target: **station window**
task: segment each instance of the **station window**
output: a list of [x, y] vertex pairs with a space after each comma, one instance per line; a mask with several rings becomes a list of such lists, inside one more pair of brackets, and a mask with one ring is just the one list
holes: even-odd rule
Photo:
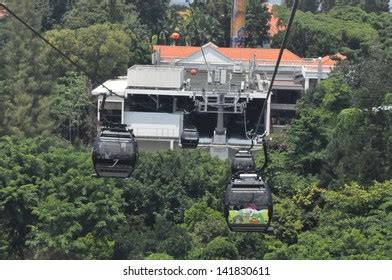
[[[122, 121], [122, 103], [120, 102], [111, 102], [106, 101], [105, 106], [105, 116], [107, 121], [115, 123], [121, 123]], [[100, 114], [100, 120], [102, 120], [102, 116]]]

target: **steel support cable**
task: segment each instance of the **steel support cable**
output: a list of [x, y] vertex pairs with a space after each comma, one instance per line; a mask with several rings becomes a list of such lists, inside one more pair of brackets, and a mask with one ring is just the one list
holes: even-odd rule
[[288, 23], [286, 27], [286, 29], [282, 43], [280, 49], [278, 57], [273, 74], [271, 80], [266, 98], [263, 104], [263, 106], [259, 117], [252, 137], [252, 147], [253, 145], [253, 141], [256, 137], [257, 136], [257, 132], [260, 126], [262, 118], [272, 91], [272, 89], [278, 70], [284, 51], [290, 32], [292, 24], [294, 20], [295, 15], [298, 5], [299, 0], [294, 0], [293, 6], [292, 9]]
[[[6, 11], [27, 28], [36, 36], [38, 37], [53, 49], [64, 58], [69, 62], [81, 72], [89, 79], [92, 84], [94, 84], [95, 80], [91, 78], [90, 74], [81, 66], [62, 51], [57, 47], [50, 42], [45, 38], [37, 31], [26, 22], [17, 15], [9, 8], [2, 3], [0, 3], [0, 6], [4, 8]], [[104, 82], [99, 82], [98, 80], [98, 86], [101, 86], [107, 90], [110, 94], [114, 95], [123, 99], [125, 99], [124, 97], [119, 95], [115, 93], [110, 89], [106, 86], [105, 87]]]
[[[294, 0], [293, 5], [288, 24], [287, 25], [285, 33], [280, 49], [278, 57], [268, 90], [266, 98], [263, 104], [263, 106], [254, 131], [253, 132], [253, 136], [251, 135], [251, 145], [249, 151], [253, 148], [254, 144], [254, 140], [257, 136], [258, 129], [259, 129], [264, 112], [271, 94], [273, 85], [278, 71], [279, 67], [283, 54], [290, 32], [292, 24], [294, 20], [295, 15], [298, 5], [298, 0]], [[266, 130], [261, 137], [262, 138], [262, 142], [264, 154], [264, 162], [263, 166], [256, 172], [260, 174], [267, 167], [269, 160], [267, 148], [267, 144], [265, 138]], [[252, 130], [248, 133], [252, 134]]]
[[248, 133], [247, 128], [247, 120], [246, 113], [246, 109], [244, 109], [243, 112], [244, 130], [245, 136], [246, 136], [248, 140], [253, 140], [249, 137]]

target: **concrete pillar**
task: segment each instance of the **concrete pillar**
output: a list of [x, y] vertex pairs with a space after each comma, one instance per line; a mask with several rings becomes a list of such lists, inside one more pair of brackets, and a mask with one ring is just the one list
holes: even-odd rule
[[174, 140], [170, 140], [170, 150], [174, 150]]
[[102, 98], [101, 96], [98, 97], [97, 106], [98, 110], [97, 111], [97, 120], [100, 121], [100, 110], [101, 106]]
[[224, 97], [223, 93], [222, 93], [218, 95], [218, 111], [217, 120], [216, 133], [220, 135], [224, 134], [225, 130], [224, 123], [224, 114], [223, 101]]
[[305, 86], [304, 87], [305, 91], [309, 90], [310, 84], [310, 79], [309, 78], [305, 78]]
[[267, 131], [267, 135], [271, 134], [270, 133], [271, 127], [271, 98], [272, 94], [271, 94], [266, 102], [267, 102], [267, 104], [264, 119], [265, 130]]
[[224, 133], [224, 116], [223, 109], [220, 105], [218, 109], [217, 122], [216, 133], [221, 135], [222, 134]]
[[175, 96], [173, 99], [173, 110], [172, 108], [173, 112], [174, 114], [177, 110], [177, 99]]
[[320, 56], [318, 59], [318, 73], [317, 80], [318, 84], [319, 84], [321, 80], [322, 70], [322, 59]]
[[121, 124], [124, 124], [124, 118], [125, 104], [125, 99], [122, 99], [121, 103], [122, 101], [122, 105], [121, 120]]

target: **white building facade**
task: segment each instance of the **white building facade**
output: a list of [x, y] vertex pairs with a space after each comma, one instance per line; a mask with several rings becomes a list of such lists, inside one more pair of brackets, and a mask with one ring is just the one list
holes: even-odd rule
[[[258, 132], [261, 133], [265, 130], [269, 133], [280, 131], [295, 117], [295, 105], [298, 98], [307, 90], [329, 75], [337, 63], [329, 57], [314, 59], [302, 59], [286, 49], [269, 100], [265, 100], [279, 49], [240, 49], [220, 48], [210, 42], [202, 47], [166, 46], [154, 46], [154, 53], [152, 57], [152, 65], [136, 65], [128, 69], [127, 76], [105, 82], [105, 86], [111, 89], [118, 96], [112, 95], [107, 98], [105, 108], [110, 111], [109, 119], [127, 124], [147, 149], [177, 148], [183, 127], [192, 124], [198, 128], [201, 137], [200, 144], [205, 147], [226, 148], [232, 147], [236, 149], [251, 145], [244, 132], [254, 129], [263, 104], [268, 102], [262, 124]], [[93, 89], [93, 95], [98, 96], [98, 106], [103, 94], [109, 94], [103, 86]], [[193, 112], [184, 117], [184, 112]]]

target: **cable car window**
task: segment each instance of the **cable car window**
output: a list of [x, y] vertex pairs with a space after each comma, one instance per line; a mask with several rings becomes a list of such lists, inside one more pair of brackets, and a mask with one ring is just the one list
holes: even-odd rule
[[240, 224], [249, 225], [247, 224], [256, 225], [267, 225], [269, 221], [268, 210], [269, 209], [264, 209], [260, 210], [254, 209], [251, 207], [247, 207], [239, 210], [229, 210], [228, 222], [231, 224], [235, 224], [242, 225]]
[[244, 208], [250, 205], [255, 205], [255, 209], [260, 209], [260, 207], [265, 206], [269, 204], [268, 193], [264, 190], [246, 192], [248, 191], [238, 191], [232, 190], [230, 194], [230, 204], [234, 207], [240, 208]]
[[131, 143], [123, 142], [121, 142], [99, 141], [97, 152], [106, 159], [111, 159], [115, 157], [118, 158], [128, 158], [130, 153], [131, 154], [132, 154], [134, 149], [133, 150], [133, 146]]
[[[113, 123], [121, 123], [122, 119], [122, 103], [120, 102], [105, 101], [105, 107], [104, 114], [106, 121]], [[99, 112], [101, 121], [103, 118], [103, 112]], [[98, 103], [101, 104], [101, 103], [102, 102]]]

